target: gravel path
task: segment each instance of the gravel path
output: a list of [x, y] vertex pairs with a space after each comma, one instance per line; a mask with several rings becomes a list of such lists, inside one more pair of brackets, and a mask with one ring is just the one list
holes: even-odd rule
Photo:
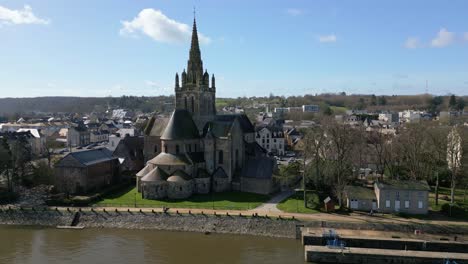
[[282, 213], [282, 211], [277, 208], [277, 204], [294, 194], [294, 190], [287, 190], [289, 191], [284, 191], [276, 195], [270, 199], [270, 200], [256, 208], [251, 211], [260, 212], [269, 212]]

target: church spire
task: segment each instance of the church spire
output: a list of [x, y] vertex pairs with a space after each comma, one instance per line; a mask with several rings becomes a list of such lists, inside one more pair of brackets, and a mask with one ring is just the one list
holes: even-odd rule
[[201, 54], [199, 44], [197, 28], [195, 15], [195, 11], [194, 13], [194, 17], [192, 33], [191, 46], [189, 55], [188, 68], [187, 66], [188, 75], [192, 77], [190, 81], [193, 83], [196, 83], [198, 79], [202, 77], [203, 71], [203, 64], [201, 58]]

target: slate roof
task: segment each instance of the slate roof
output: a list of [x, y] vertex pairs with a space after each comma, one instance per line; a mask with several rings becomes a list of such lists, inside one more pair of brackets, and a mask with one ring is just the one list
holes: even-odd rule
[[375, 200], [376, 196], [374, 190], [360, 186], [346, 186], [345, 188], [345, 192], [348, 199], [368, 200]]
[[234, 119], [238, 119], [241, 129], [244, 133], [254, 133], [255, 129], [253, 125], [245, 114], [228, 114], [224, 115], [216, 115], [215, 117], [215, 121], [228, 122], [232, 123], [233, 121], [234, 123]]
[[177, 140], [192, 139], [196, 139], [200, 137], [197, 127], [190, 114], [187, 110], [183, 109], [176, 109], [173, 113], [161, 137], [162, 140]]
[[429, 185], [428, 185], [427, 181], [423, 181], [403, 180], [386, 180], [377, 182], [376, 183], [379, 189], [385, 189], [404, 190], [408, 190], [425, 191], [429, 191], [430, 189]]
[[241, 177], [253, 178], [262, 179], [271, 179], [273, 174], [273, 172], [275, 165], [275, 160], [268, 157], [255, 157], [257, 158], [252, 158], [248, 159], [245, 165], [242, 170], [241, 175]]
[[211, 121], [206, 124], [204, 128], [203, 135], [204, 137], [209, 132], [213, 134], [214, 136], [218, 138], [223, 137], [227, 137], [231, 130], [232, 124], [232, 122], [220, 121]]
[[148, 163], [156, 165], [166, 165], [175, 166], [179, 165], [182, 166], [186, 165], [190, 165], [192, 163], [183, 155], [176, 155], [168, 153], [162, 152], [152, 159], [148, 161]]
[[152, 117], [148, 123], [144, 131], [145, 135], [150, 136], [160, 137], [163, 133], [169, 121], [169, 118], [163, 117]]
[[136, 174], [137, 177], [142, 177], [149, 173], [152, 169], [151, 170], [152, 166], [150, 165], [145, 166], [142, 170], [141, 170], [137, 173]]
[[214, 171], [213, 177], [218, 178], [228, 178], [227, 174], [226, 173], [222, 167], [218, 167], [215, 172]]
[[177, 170], [168, 178], [167, 179], [168, 182], [180, 182], [189, 181], [193, 178], [182, 170]]
[[69, 153], [57, 163], [56, 167], [67, 167], [66, 160], [71, 158], [78, 162], [82, 167], [84, 167], [99, 163], [118, 159], [112, 156], [112, 152], [105, 148], [97, 148], [99, 149], [94, 149], [77, 152]]
[[163, 170], [160, 168], [156, 166], [156, 167], [140, 179], [142, 180], [140, 181], [147, 182], [153, 182], [164, 181], [168, 178], [168, 174]]

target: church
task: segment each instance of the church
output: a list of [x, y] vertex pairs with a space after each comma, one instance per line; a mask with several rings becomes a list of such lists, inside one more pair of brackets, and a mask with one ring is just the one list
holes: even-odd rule
[[222, 115], [216, 114], [216, 90], [215, 75], [210, 76], [203, 66], [198, 38], [196, 21], [194, 18], [189, 58], [186, 69], [180, 75], [176, 72], [175, 79], [175, 110], [169, 118], [153, 116], [144, 131], [144, 151], [146, 166], [136, 174], [137, 189], [145, 199], [182, 199], [187, 198], [194, 194], [204, 194], [212, 192], [237, 191], [269, 194], [277, 190], [278, 186], [273, 177], [273, 173], [276, 169], [276, 161], [267, 155], [266, 151], [256, 143], [254, 126], [245, 114], [236, 114]]

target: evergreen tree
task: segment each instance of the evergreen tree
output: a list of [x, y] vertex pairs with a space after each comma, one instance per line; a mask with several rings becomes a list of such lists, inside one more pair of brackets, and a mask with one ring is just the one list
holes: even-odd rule
[[459, 111], [463, 111], [465, 107], [465, 103], [464, 99], [460, 97], [457, 102], [456, 107], [457, 110]]
[[457, 104], [457, 100], [455, 95], [451, 95], [450, 99], [449, 100], [449, 109], [452, 110], [456, 109]]

